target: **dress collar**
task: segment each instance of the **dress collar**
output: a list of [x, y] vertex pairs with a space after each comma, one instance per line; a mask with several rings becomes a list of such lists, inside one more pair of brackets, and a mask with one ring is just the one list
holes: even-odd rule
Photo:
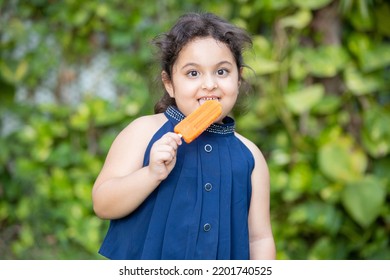
[[[223, 124], [219, 124], [215, 123], [210, 125], [210, 127], [205, 130], [210, 133], [223, 135], [232, 134], [235, 132], [235, 124], [234, 120], [230, 117], [226, 116], [223, 120]], [[174, 106], [169, 106], [165, 112], [164, 114], [172, 121], [176, 124], [183, 120], [186, 116], [181, 112], [180, 112], [178, 108]]]

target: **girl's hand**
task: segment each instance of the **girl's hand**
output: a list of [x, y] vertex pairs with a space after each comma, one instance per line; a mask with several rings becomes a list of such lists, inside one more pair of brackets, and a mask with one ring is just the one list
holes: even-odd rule
[[152, 175], [156, 177], [160, 181], [164, 180], [169, 174], [175, 166], [178, 146], [182, 144], [181, 137], [175, 133], [171, 132], [168, 132], [153, 144], [150, 152], [149, 169]]

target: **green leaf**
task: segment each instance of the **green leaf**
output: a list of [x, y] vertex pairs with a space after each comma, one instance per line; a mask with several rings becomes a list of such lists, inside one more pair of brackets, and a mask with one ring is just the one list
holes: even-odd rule
[[363, 70], [367, 72], [372, 71], [379, 69], [384, 68], [389, 65], [390, 65], [390, 44], [386, 43], [381, 43], [383, 44], [378, 44], [374, 45], [369, 49], [363, 52], [362, 53], [360, 59], [361, 66]]
[[367, 165], [367, 158], [364, 152], [353, 144], [353, 140], [346, 136], [341, 136], [341, 137], [334, 139], [322, 146], [319, 150], [319, 155], [318, 160], [321, 171], [328, 177], [336, 181], [348, 182], [355, 181], [362, 177]]
[[11, 83], [8, 81], [3, 80], [1, 76], [3, 74], [1, 68], [1, 63], [0, 66], [0, 84], [1, 94], [0, 111], [2, 107], [6, 108], [10, 106], [11, 106], [15, 99], [16, 91], [16, 86]]
[[312, 15], [310, 11], [306, 9], [302, 9], [293, 15], [285, 17], [280, 20], [280, 25], [285, 28], [290, 27], [298, 29], [302, 29], [308, 26], [308, 25], [311, 21], [312, 17]]
[[110, 12], [110, 8], [109, 5], [101, 3], [97, 5], [96, 9], [96, 13], [99, 17], [104, 18], [106, 18]]
[[303, 80], [307, 77], [308, 73], [308, 67], [305, 66], [305, 56], [304, 52], [300, 49], [294, 49], [291, 57], [290, 66], [291, 77], [294, 79], [299, 80]]
[[382, 181], [373, 176], [369, 176], [362, 179], [363, 180], [348, 183], [342, 195], [342, 202], [344, 206], [353, 219], [362, 227], [366, 228], [374, 222], [378, 217], [381, 212], [381, 209], [385, 202], [386, 194], [386, 190], [384, 185]]
[[369, 36], [363, 33], [358, 33], [356, 32], [351, 34], [348, 38], [348, 48], [353, 54], [359, 58], [363, 52], [367, 51], [370, 47], [371, 44]]
[[263, 9], [272, 10], [280, 10], [290, 5], [290, 0], [277, 0], [279, 1], [271, 0], [264, 0], [260, 1], [254, 1], [254, 3], [250, 3], [250, 1], [247, 2], [251, 4], [247, 6], [249, 6], [253, 11], [253, 5], [254, 5], [259, 8]]
[[362, 130], [362, 141], [364, 146], [370, 154], [374, 157], [380, 157], [384, 156], [388, 154], [390, 150], [390, 113], [384, 109], [378, 106], [376, 106], [371, 108], [363, 113], [364, 126]]
[[38, 137], [39, 137], [39, 134], [35, 127], [34, 127], [30, 125], [25, 125], [25, 126], [21, 128], [18, 132], [18, 140], [19, 140], [23, 143], [27, 144], [28, 143], [34, 143], [36, 142]]
[[347, 87], [353, 94], [358, 96], [367, 94], [372, 93], [382, 88], [384, 82], [381, 76], [374, 73], [372, 74], [365, 74], [352, 67], [350, 67], [345, 70], [344, 77]]
[[[375, 161], [373, 164], [373, 174], [377, 177], [386, 180], [388, 184], [390, 183], [390, 179], [389, 172], [388, 172], [390, 169], [390, 157], [386, 157]], [[390, 214], [388, 218], [390, 219]]]
[[334, 46], [323, 46], [316, 49], [311, 48], [307, 48], [302, 50], [303, 52], [305, 64], [309, 72], [313, 75], [317, 77], [332, 77], [336, 75], [342, 68], [343, 70], [349, 59], [348, 55], [342, 47]]
[[382, 4], [376, 5], [375, 6], [375, 17], [378, 23], [376, 27], [383, 35], [390, 36], [390, 16], [389, 18], [390, 10], [390, 5], [383, 2]]
[[[367, 12], [367, 8], [362, 8], [364, 9], [359, 9], [359, 11], [352, 12], [348, 14], [348, 16], [352, 25], [358, 30], [363, 31], [368, 31], [374, 28], [375, 20], [371, 14], [370, 16]], [[363, 1], [358, 1], [360, 2], [358, 3], [362, 3]], [[365, 2], [367, 2], [368, 1], [364, 1]]]
[[72, 148], [70, 144], [66, 142], [62, 142], [57, 145], [52, 149], [50, 154], [47, 160], [47, 163], [53, 166], [57, 166], [62, 168], [66, 168], [67, 167], [74, 161], [74, 157], [72, 156], [68, 156], [72, 154]]
[[80, 26], [84, 25], [87, 21], [90, 15], [90, 11], [87, 9], [80, 9], [73, 14], [72, 15], [72, 24], [74, 24], [76, 26]]
[[316, 84], [318, 85], [313, 85], [299, 91], [286, 94], [285, 97], [285, 101], [288, 108], [293, 112], [297, 114], [301, 114], [310, 110], [314, 106], [320, 102], [324, 94], [324, 89], [322, 85]]
[[335, 113], [338, 108], [340, 107], [341, 103], [341, 98], [337, 96], [329, 95], [327, 95], [322, 98], [321, 102], [317, 103], [313, 108], [313, 112], [321, 114], [331, 114]]
[[314, 260], [342, 260], [347, 258], [346, 254], [348, 245], [340, 239], [335, 240], [328, 236], [323, 236], [317, 240], [311, 247], [308, 254], [309, 255], [307, 259]]
[[21, 243], [24, 248], [29, 247], [34, 245], [34, 233], [32, 229], [28, 224], [24, 224], [20, 230], [20, 239], [19, 239]]
[[15, 83], [14, 73], [8, 65], [4, 62], [0, 61], [0, 73], [4, 78], [7, 82], [11, 83]]
[[356, 33], [351, 35], [348, 39], [348, 47], [358, 59], [360, 67], [364, 72], [368, 72], [384, 68], [390, 64], [390, 44], [385, 42], [376, 42], [372, 40], [369, 36], [361, 33]]
[[244, 59], [248, 64], [253, 71], [258, 75], [263, 75], [273, 73], [279, 71], [280, 66], [279, 62], [272, 60], [272, 47], [269, 41], [265, 37], [261, 36], [254, 36], [253, 41], [253, 50], [244, 53]]
[[28, 69], [28, 65], [27, 61], [23, 60], [22, 62], [21, 60], [17, 67], [15, 71], [14, 78], [15, 82], [18, 82], [22, 80], [26, 74]]
[[89, 126], [90, 119], [91, 113], [91, 109], [87, 104], [83, 103], [81, 104], [80, 104], [77, 110], [77, 112], [70, 117], [70, 121], [71, 127], [82, 131], [86, 131]]
[[331, 0], [293, 0], [292, 2], [297, 6], [301, 8], [304, 8], [314, 10], [319, 9], [326, 6], [327, 5], [331, 2], [333, 1]]
[[123, 110], [119, 110], [113, 106], [107, 101], [100, 98], [96, 98], [88, 100], [87, 105], [91, 112], [91, 116], [94, 121], [94, 125], [98, 127], [101, 126], [105, 126], [112, 125], [121, 121], [125, 116]]
[[251, 63], [250, 67], [254, 70], [257, 75], [262, 75], [274, 73], [278, 71], [279, 71], [280, 66], [278, 62], [268, 59], [261, 57], [255, 57], [254, 60], [249, 59], [248, 61], [251, 61]]
[[288, 221], [292, 224], [299, 224], [299, 223], [314, 227], [321, 231], [328, 232], [333, 234], [338, 232], [341, 226], [342, 220], [341, 216], [334, 205], [316, 201], [308, 201], [305, 203], [295, 207], [293, 211], [289, 214]]
[[288, 186], [288, 189], [284, 193], [284, 199], [289, 202], [297, 199], [303, 197], [303, 194], [309, 191], [312, 185], [313, 174], [312, 170], [308, 164], [304, 163], [299, 163], [294, 165], [290, 171]]

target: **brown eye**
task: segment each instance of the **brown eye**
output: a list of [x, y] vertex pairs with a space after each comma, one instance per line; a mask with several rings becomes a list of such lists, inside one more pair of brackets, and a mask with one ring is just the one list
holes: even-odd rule
[[196, 77], [200, 74], [196, 71], [194, 70], [192, 70], [188, 72], [187, 75], [189, 77]]
[[227, 69], [218, 69], [217, 71], [217, 75], [221, 76], [225, 76], [229, 73]]

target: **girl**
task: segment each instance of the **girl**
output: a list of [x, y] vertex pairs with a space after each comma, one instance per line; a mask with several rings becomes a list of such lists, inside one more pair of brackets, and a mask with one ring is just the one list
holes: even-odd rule
[[[228, 116], [236, 102], [242, 80], [243, 59], [241, 50], [252, 41], [244, 31], [212, 14], [199, 14], [191, 13], [181, 17], [168, 33], [156, 38], [155, 42], [161, 51], [162, 77], [165, 93], [155, 107], [156, 114], [136, 119], [118, 135], [111, 147], [103, 167], [93, 187], [93, 203], [95, 213], [102, 218], [111, 220], [109, 229], [99, 252], [108, 258], [119, 259], [275, 259], [275, 249], [270, 220], [269, 205], [269, 177], [267, 165], [261, 152], [252, 142], [235, 132], [234, 120]], [[223, 109], [222, 116], [194, 141], [189, 144], [183, 142], [179, 136], [172, 132], [175, 125], [208, 99], [219, 100]]]

